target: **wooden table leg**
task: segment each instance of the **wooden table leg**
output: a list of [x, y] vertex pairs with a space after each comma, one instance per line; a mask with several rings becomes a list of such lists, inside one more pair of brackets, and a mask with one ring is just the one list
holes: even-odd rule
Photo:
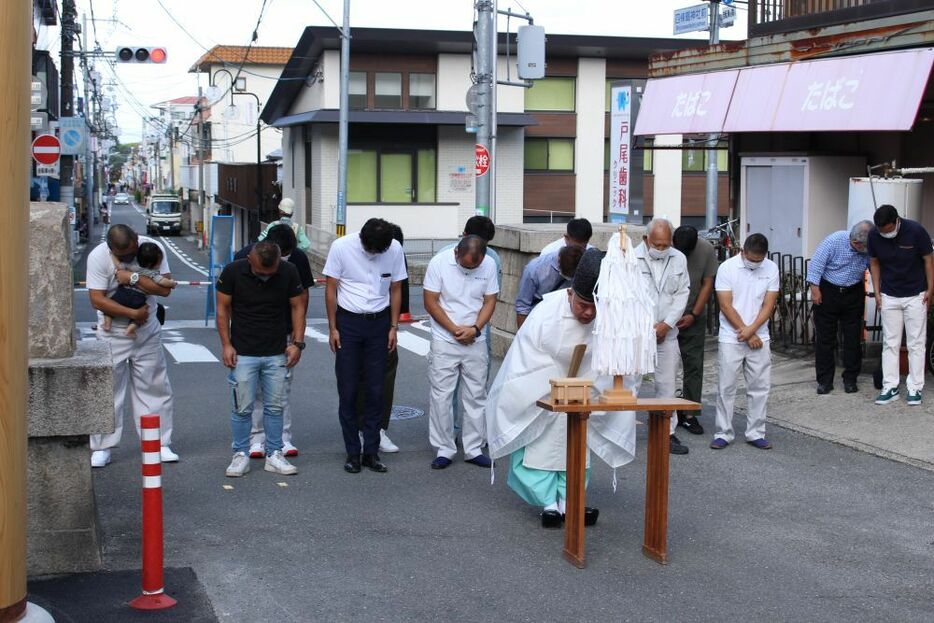
[[669, 483], [669, 456], [670, 448], [669, 433], [670, 419], [673, 415], [671, 411], [660, 412], [649, 412], [649, 435], [647, 457], [645, 517], [643, 554], [661, 564], [667, 564], [668, 487]]
[[589, 413], [568, 413], [566, 470], [567, 476], [567, 488], [564, 557], [575, 566], [582, 568], [586, 567], [585, 554], [584, 517], [585, 501], [585, 482], [587, 451], [586, 438]]

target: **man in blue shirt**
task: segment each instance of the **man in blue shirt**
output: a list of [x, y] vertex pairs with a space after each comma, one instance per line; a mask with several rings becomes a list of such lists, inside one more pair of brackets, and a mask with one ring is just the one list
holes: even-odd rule
[[562, 247], [558, 251], [537, 257], [526, 266], [520, 279], [518, 292], [515, 303], [517, 331], [521, 327], [526, 318], [530, 314], [533, 307], [543, 300], [544, 295], [560, 289], [569, 287], [584, 251], [584, 247], [573, 244]]
[[907, 380], [907, 403], [912, 406], [921, 406], [924, 380], [924, 356], [928, 310], [934, 290], [934, 252], [930, 235], [918, 222], [899, 217], [897, 210], [892, 205], [881, 205], [872, 217], [877, 228], [869, 234], [868, 243], [871, 272], [877, 306], [881, 311], [883, 334], [883, 352], [882, 356], [883, 382], [882, 391], [876, 399], [876, 404], [886, 404], [899, 398], [899, 354], [904, 328], [908, 350], [909, 374]]
[[865, 272], [868, 268], [867, 241], [869, 233], [873, 228], [872, 222], [866, 220], [858, 223], [848, 232], [843, 230], [832, 233], [819, 244], [808, 266], [807, 279], [810, 285], [815, 327], [815, 350], [817, 393], [822, 396], [833, 390], [838, 329], [843, 328], [843, 358], [844, 370], [842, 374], [845, 393], [858, 392], [857, 379], [861, 366], [862, 356], [860, 339], [865, 307]]

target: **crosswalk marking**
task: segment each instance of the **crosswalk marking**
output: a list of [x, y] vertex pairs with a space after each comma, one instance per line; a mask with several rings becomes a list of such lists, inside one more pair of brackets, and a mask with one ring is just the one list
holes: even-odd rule
[[205, 347], [199, 344], [183, 343], [165, 343], [164, 347], [179, 364], [184, 363], [217, 363], [219, 360]]
[[329, 339], [328, 335], [312, 327], [307, 327], [306, 325], [305, 336], [320, 343], [328, 343]]
[[430, 349], [430, 344], [429, 340], [420, 337], [410, 332], [402, 331], [397, 334], [399, 346], [416, 354], [422, 356], [426, 356]]
[[431, 333], [431, 328], [428, 320], [424, 320], [413, 323], [407, 326], [429, 333]]

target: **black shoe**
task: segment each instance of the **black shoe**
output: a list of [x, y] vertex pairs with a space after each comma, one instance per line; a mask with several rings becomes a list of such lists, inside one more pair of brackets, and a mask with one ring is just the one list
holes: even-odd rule
[[855, 381], [853, 382], [845, 382], [844, 387], [845, 393], [857, 393], [859, 390]]
[[584, 525], [588, 527], [596, 525], [599, 515], [599, 509], [594, 507], [585, 507], [584, 521]]
[[362, 461], [361, 463], [363, 467], [366, 467], [372, 471], [380, 473], [384, 473], [388, 471], [388, 469], [379, 459], [378, 455], [363, 455]]
[[704, 430], [698, 421], [696, 416], [685, 416], [682, 420], [680, 415], [678, 426], [682, 427], [692, 434], [696, 435], [700, 435], [704, 433]]
[[676, 436], [672, 435], [670, 437], [670, 453], [678, 455], [685, 455], [689, 453], [688, 447], [683, 445]]
[[344, 469], [346, 472], [355, 474], [361, 472], [361, 464], [359, 455], [348, 455], [346, 461], [344, 465]]
[[559, 528], [561, 525], [562, 515], [556, 510], [544, 510], [541, 514], [541, 523], [543, 528]]
[[832, 384], [827, 385], [823, 384], [818, 384], [817, 389], [817, 395], [825, 395], [830, 393], [834, 388]]

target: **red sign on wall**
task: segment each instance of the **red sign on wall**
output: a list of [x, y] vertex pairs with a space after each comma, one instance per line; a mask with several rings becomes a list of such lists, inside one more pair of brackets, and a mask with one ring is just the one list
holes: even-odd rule
[[61, 144], [59, 140], [56, 136], [48, 134], [43, 134], [36, 137], [32, 145], [32, 155], [36, 162], [43, 165], [50, 165], [56, 163], [59, 159], [61, 151]]
[[490, 154], [486, 147], [480, 144], [475, 144], [475, 175], [478, 177], [485, 175], [488, 171], [490, 166]]

